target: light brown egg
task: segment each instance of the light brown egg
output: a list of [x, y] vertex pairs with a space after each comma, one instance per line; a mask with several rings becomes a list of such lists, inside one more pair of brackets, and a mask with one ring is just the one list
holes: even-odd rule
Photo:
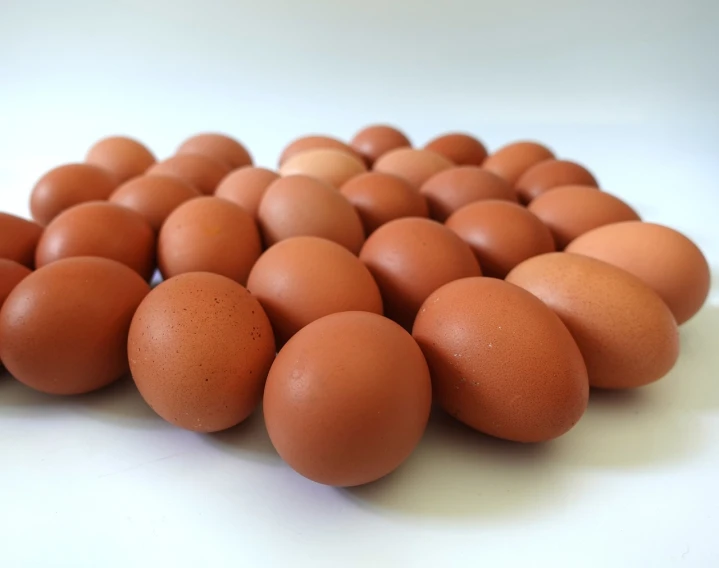
[[421, 186], [420, 191], [427, 199], [431, 217], [439, 221], [444, 221], [453, 213], [462, 207], [472, 202], [489, 199], [498, 199], [516, 202], [517, 198], [515, 191], [505, 180], [481, 168], [474, 166], [462, 166], [448, 169], [438, 173], [430, 178]]
[[553, 238], [548, 228], [534, 215], [518, 204], [501, 200], [486, 200], [469, 204], [455, 212], [446, 222], [446, 226], [453, 231], [471, 247], [485, 275], [503, 279], [516, 265], [529, 258], [555, 250]]
[[373, 167], [375, 171], [397, 175], [405, 179], [418, 189], [431, 177], [441, 171], [451, 168], [455, 165], [443, 156], [429, 150], [406, 148], [399, 148], [383, 155], [376, 161]]
[[263, 400], [265, 420], [270, 438], [279, 455], [298, 473], [318, 483], [335, 486], [356, 486], [374, 481], [392, 472], [406, 460], [420, 441], [429, 417], [431, 402], [431, 384], [427, 365], [418, 346], [408, 333], [385, 317], [365, 312], [345, 312], [327, 316], [305, 327], [280, 351], [268, 377]]
[[524, 203], [528, 203], [550, 190], [559, 187], [569, 185], [579, 185], [593, 187], [598, 187], [598, 183], [592, 174], [585, 168], [577, 163], [565, 160], [552, 160], [542, 161], [528, 169], [517, 182], [515, 188], [520, 198]]
[[355, 156], [358, 160], [363, 161], [362, 156], [358, 153], [349, 145], [333, 137], [321, 135], [308, 135], [299, 138], [290, 143], [282, 152], [279, 161], [279, 166], [281, 166], [288, 160], [295, 155], [310, 150], [325, 148], [340, 150]]
[[179, 427], [200, 432], [215, 432], [229, 428], [241, 422], [250, 415], [260, 401], [267, 374], [275, 355], [274, 341], [270, 324], [257, 300], [241, 285], [223, 276], [204, 272], [179, 275], [158, 285], [138, 307], [129, 330], [128, 351], [132, 376], [143, 398], [162, 418]]
[[176, 176], [188, 182], [201, 193], [207, 195], [212, 195], [220, 182], [230, 171], [230, 167], [224, 163], [204, 155], [188, 153], [174, 156], [156, 164], [148, 170], [146, 174]]
[[41, 226], [31, 221], [6, 213], [0, 212], [0, 258], [12, 260], [30, 268], [34, 267], [35, 250], [43, 230]]
[[338, 189], [350, 179], [367, 171], [364, 162], [352, 155], [344, 151], [328, 148], [322, 148], [303, 152], [295, 155], [285, 161], [279, 169], [280, 176], [303, 175], [313, 177], [325, 182]]
[[487, 157], [482, 165], [483, 168], [501, 177], [513, 186], [528, 169], [538, 163], [555, 157], [553, 152], [545, 146], [535, 142], [525, 141], [520, 141], [506, 145]]
[[242, 207], [256, 219], [261, 200], [270, 184], [279, 178], [279, 174], [270, 170], [259, 167], [246, 166], [235, 170], [222, 179], [215, 191], [215, 196], [232, 202]]
[[676, 362], [679, 352], [679, 343], [677, 326], [672, 314], [658, 295], [639, 279], [625, 271], [601, 261], [576, 254], [562, 253], [551, 253], [529, 259], [510, 272], [506, 280], [531, 292], [551, 308], [565, 324], [577, 343], [586, 363], [591, 386], [609, 389], [624, 389], [642, 386], [658, 380], [668, 373]]
[[466, 165], [479, 166], [483, 163], [487, 156], [487, 151], [484, 145], [475, 137], [465, 133], [448, 133], [435, 138], [426, 144], [425, 149], [433, 151], [445, 157], [458, 166]]
[[122, 136], [111, 136], [101, 140], [91, 147], [86, 157], [86, 162], [103, 168], [111, 172], [120, 184], [141, 175], [156, 162], [155, 156], [145, 145], [134, 139]]
[[570, 333], [557, 316], [538, 299], [519, 287], [492, 278], [465, 278], [445, 285], [429, 296], [422, 306], [414, 324], [413, 333], [428, 362], [433, 383], [435, 399], [445, 411], [467, 425], [486, 434], [516, 442], [540, 442], [556, 438], [571, 429], [582, 416], [587, 406], [589, 387], [586, 368], [580, 352]]
[[245, 146], [233, 138], [223, 134], [215, 133], [202, 133], [193, 136], [184, 141], [176, 151], [176, 155], [193, 154], [197, 154], [209, 157], [222, 163], [231, 170], [242, 167], [252, 165], [253, 161], [251, 156]]
[[408, 137], [402, 132], [396, 128], [388, 125], [372, 125], [366, 127], [358, 132], [352, 139], [350, 143], [351, 147], [364, 158], [366, 164], [370, 167], [383, 155], [392, 150], [404, 147], [411, 147], [411, 143]]
[[0, 258], [0, 309], [7, 297], [17, 284], [30, 274], [31, 270], [27, 267], [12, 260]]
[[601, 227], [586, 233], [575, 240], [567, 247], [567, 251], [595, 258], [621, 268], [633, 274], [658, 293], [670, 309], [679, 324], [686, 322], [702, 307], [709, 293], [710, 285], [710, 270], [706, 259], [697, 245], [678, 231], [662, 225], [637, 221], [628, 221]]

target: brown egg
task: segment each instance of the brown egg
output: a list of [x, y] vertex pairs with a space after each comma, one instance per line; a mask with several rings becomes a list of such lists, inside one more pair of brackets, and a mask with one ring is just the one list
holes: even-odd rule
[[702, 307], [709, 293], [710, 285], [710, 270], [706, 259], [699, 248], [689, 239], [678, 231], [661, 225], [636, 221], [628, 221], [601, 227], [586, 233], [575, 240], [567, 247], [567, 251], [599, 259], [630, 272], [650, 287], [664, 300], [679, 324], [686, 322]]
[[115, 190], [108, 201], [132, 210], [144, 217], [155, 232], [159, 231], [162, 225], [171, 212], [187, 200], [198, 197], [201, 195], [192, 185], [180, 178], [172, 176], [154, 175], [148, 175], [135, 178], [125, 183]]
[[295, 155], [310, 150], [325, 148], [340, 150], [355, 156], [359, 160], [363, 160], [362, 156], [346, 143], [332, 137], [321, 135], [308, 135], [299, 138], [290, 143], [282, 152], [279, 161], [279, 166], [281, 166], [288, 160]]
[[208, 272], [223, 275], [244, 285], [252, 267], [262, 252], [259, 232], [253, 217], [239, 206], [216, 197], [205, 196], [185, 202], [170, 214], [160, 231], [157, 250], [158, 256], [158, 265], [163, 277], [168, 278], [189, 272]]
[[364, 242], [364, 232], [359, 215], [347, 199], [339, 192], [324, 182], [304, 175], [296, 175], [278, 179], [268, 187], [258, 209], [258, 218], [264, 241], [267, 246], [294, 236], [317, 236], [339, 243], [357, 255]]
[[147, 174], [176, 176], [188, 182], [200, 192], [206, 195], [213, 194], [220, 181], [230, 172], [230, 168], [224, 163], [203, 155], [188, 153], [174, 156], [156, 164], [147, 171]]
[[457, 279], [481, 275], [481, 270], [469, 246], [450, 230], [435, 221], [419, 218], [405, 218], [390, 222], [377, 229], [368, 239], [360, 254], [360, 258], [370, 270], [380, 288], [386, 315], [407, 329], [411, 329], [416, 314], [424, 300], [440, 286]]
[[129, 330], [128, 351], [132, 376], [143, 398], [163, 419], [179, 427], [200, 432], [215, 432], [229, 428], [245, 420], [260, 402], [266, 377], [275, 355], [274, 341], [271, 326], [258, 301], [241, 285], [223, 276], [204, 272], [178, 275], [158, 285], [138, 307]]
[[506, 280], [528, 290], [544, 302], [562, 319], [577, 343], [586, 363], [591, 386], [610, 389], [622, 389], [638, 387], [656, 381], [668, 373], [676, 362], [679, 352], [678, 329], [672, 314], [656, 293], [637, 278], [625, 271], [591, 258], [569, 253], [550, 253], [529, 259], [510, 272]]
[[137, 140], [122, 136], [113, 136], [102, 139], [89, 149], [85, 162], [104, 168], [112, 173], [120, 184], [121, 183], [141, 175], [156, 162], [156, 158], [148, 148]]
[[149, 285], [135, 272], [115, 261], [96, 257], [77, 257], [60, 260], [37, 270], [20, 282], [9, 295], [0, 312], [0, 359], [15, 378], [33, 389], [50, 394], [68, 395], [85, 393], [101, 388], [128, 372], [127, 339], [131, 320], [136, 309], [149, 290]]
[[31, 270], [27, 267], [12, 260], [0, 258], [0, 309], [5, 300], [18, 283], [31, 273]]
[[64, 258], [91, 256], [107, 258], [117, 261], [131, 268], [147, 280], [151, 279], [155, 266], [155, 234], [147, 221], [141, 216], [133, 211], [116, 204], [105, 202], [88, 202], [73, 207], [58, 215], [46, 228], [37, 246], [35, 263], [38, 268]]
[[370, 234], [380, 226], [392, 220], [404, 217], [428, 217], [428, 208], [426, 200], [420, 193], [405, 180], [396, 176], [379, 172], [367, 172], [349, 180], [341, 188], [341, 192], [350, 202], [360, 215], [366, 234]]
[[436, 174], [430, 178], [421, 186], [420, 191], [427, 199], [431, 217], [443, 222], [453, 213], [467, 204], [477, 201], [489, 199], [498, 199], [516, 202], [517, 198], [515, 191], [508, 183], [501, 178], [476, 166], [464, 166], [445, 170]]
[[269, 373], [263, 401], [265, 421], [272, 444], [283, 459], [298, 473], [318, 483], [335, 486], [356, 486], [374, 481], [392, 472], [406, 460], [420, 441], [428, 421], [431, 404], [431, 384], [427, 365], [418, 346], [409, 334], [393, 322], [378, 315], [364, 312], [345, 312], [327, 316], [305, 327], [280, 351]]
[[592, 174], [582, 166], [572, 161], [550, 159], [539, 163], [528, 169], [517, 182], [515, 188], [522, 201], [528, 203], [544, 193], [555, 188], [568, 185], [579, 185], [593, 187], [598, 187], [598, 183]]
[[43, 230], [41, 226], [31, 221], [6, 213], [0, 212], [0, 258], [12, 260], [30, 268], [34, 267], [35, 250]]
[[455, 165], [443, 156], [429, 150], [406, 148], [399, 148], [383, 155], [376, 161], [373, 167], [375, 171], [397, 175], [405, 179], [418, 189], [431, 177], [441, 171], [451, 168]]
[[201, 133], [193, 136], [184, 141], [176, 151], [176, 155], [195, 154], [206, 156], [224, 164], [230, 169], [234, 169], [246, 166], [252, 165], [253, 161], [247, 149], [238, 141], [226, 135], [215, 133]]
[[595, 228], [617, 222], [633, 220], [639, 220], [639, 216], [632, 208], [619, 198], [598, 190], [594, 187], [570, 185], [556, 188], [539, 196], [528, 205], [528, 209], [538, 217], [551, 231], [558, 249], [562, 250], [573, 240], [579, 236]]
[[359, 259], [343, 247], [331, 241], [316, 237], [303, 236], [290, 238], [274, 245], [263, 254], [253, 268], [248, 280], [248, 289], [261, 303], [272, 323], [278, 346], [282, 345], [301, 329], [313, 321], [329, 314], [345, 311], [367, 311], [382, 315], [382, 301], [378, 287], [368, 270]]
[[247, 166], [235, 170], [226, 176], [215, 189], [215, 196], [232, 202], [242, 207], [256, 219], [261, 200], [270, 184], [279, 178], [279, 174], [264, 168]]
[[513, 186], [527, 170], [538, 163], [555, 157], [552, 151], [540, 144], [533, 142], [521, 141], [506, 145], [487, 157], [482, 164], [483, 168], [503, 178]]
[[553, 312], [531, 294], [514, 285], [492, 278], [467, 278], [452, 282], [438, 289], [425, 301], [415, 321], [413, 333], [428, 362], [433, 383], [435, 399], [445, 411], [472, 428], [489, 435], [517, 442], [540, 442], [553, 439], [569, 431], [582, 416], [587, 406], [589, 387], [586, 368], [579, 349], [567, 329]]
[[518, 204], [500, 200], [486, 200], [472, 203], [458, 210], [447, 220], [446, 225], [471, 247], [485, 275], [503, 279], [508, 272], [526, 259], [555, 250], [553, 238], [549, 230], [537, 217]]
[[108, 199], [118, 184], [113, 175], [106, 170], [97, 166], [89, 164], [68, 164], [52, 169], [37, 182], [32, 191], [30, 199], [30, 208], [33, 219], [42, 226], [46, 225], [64, 210], [84, 202]]
[[351, 140], [350, 146], [364, 158], [366, 164], [371, 167], [377, 159], [388, 152], [395, 149], [405, 147], [411, 147], [411, 143], [407, 136], [399, 130], [389, 125], [372, 125], [366, 127], [358, 132]]
[[280, 168], [279, 172], [281, 176], [304, 175], [316, 178], [329, 184], [335, 188], [339, 188], [348, 180], [366, 171], [364, 162], [352, 155], [344, 151], [328, 148], [319, 148], [321, 149], [310, 150], [297, 154], [286, 160]]
[[458, 166], [466, 165], [479, 166], [483, 163], [487, 156], [487, 151], [484, 145], [476, 138], [470, 135], [463, 133], [447, 133], [432, 140], [426, 144], [425, 149], [433, 151], [445, 157]]

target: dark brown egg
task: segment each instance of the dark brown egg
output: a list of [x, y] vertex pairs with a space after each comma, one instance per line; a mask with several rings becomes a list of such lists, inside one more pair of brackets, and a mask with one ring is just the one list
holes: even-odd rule
[[256, 219], [261, 200], [270, 184], [279, 178], [279, 174], [264, 168], [248, 166], [235, 170], [226, 176], [215, 189], [215, 196], [232, 202], [242, 207]]
[[565, 160], [557, 160], [551, 159], [538, 163], [527, 170], [517, 182], [515, 188], [520, 198], [524, 203], [528, 203], [539, 196], [555, 188], [568, 185], [579, 185], [593, 187], [598, 187], [598, 183], [592, 174], [585, 168], [577, 163]]
[[346, 312], [327, 316], [305, 327], [280, 351], [268, 377], [263, 400], [265, 420], [271, 441], [282, 458], [298, 473], [318, 483], [335, 486], [356, 486], [374, 481], [392, 472], [406, 460], [420, 441], [429, 417], [431, 402], [431, 384], [427, 365], [418, 346], [407, 332], [386, 318], [366, 312]]
[[31, 270], [25, 266], [10, 259], [0, 258], [0, 309], [7, 297], [17, 284], [30, 274]]
[[43, 230], [41, 226], [31, 221], [6, 213], [0, 212], [0, 258], [12, 260], [30, 268], [34, 267], [35, 250]]
[[383, 155], [376, 161], [373, 167], [374, 171], [396, 175], [406, 180], [418, 189], [431, 177], [441, 171], [451, 168], [455, 165], [443, 156], [429, 150], [406, 148], [399, 148]]
[[223, 275], [244, 285], [252, 267], [262, 252], [260, 237], [256, 223], [249, 213], [234, 203], [215, 197], [205, 196], [185, 202], [170, 214], [160, 231], [157, 245], [158, 265], [164, 278], [168, 278], [189, 272], [208, 272]]
[[156, 162], [156, 158], [148, 148], [137, 140], [122, 136], [113, 136], [102, 139], [89, 149], [85, 162], [104, 168], [112, 173], [120, 184], [142, 174]]
[[587, 407], [589, 386], [586, 367], [575, 341], [557, 316], [538, 299], [519, 287], [492, 278], [467, 278], [447, 284], [436, 291], [423, 303], [414, 325], [413, 335], [421, 347], [429, 365], [436, 401], [451, 415], [476, 430], [496, 437], [519, 442], [539, 442], [553, 439], [567, 432], [578, 422]]
[[321, 180], [338, 189], [350, 179], [365, 172], [366, 167], [363, 161], [355, 156], [344, 151], [330, 148], [320, 148], [299, 153], [285, 160], [280, 168], [279, 172], [281, 176], [306, 175]]
[[148, 295], [138, 308], [129, 331], [128, 351], [132, 376], [143, 398], [162, 418], [179, 427], [200, 432], [214, 432], [229, 428], [241, 422], [250, 415], [260, 401], [267, 374], [275, 355], [274, 341], [270, 324], [257, 300], [241, 285], [223, 276], [201, 272], [180, 275], [163, 282]]
[[34, 220], [41, 225], [46, 225], [64, 210], [84, 202], [108, 199], [119, 183], [113, 175], [103, 168], [89, 164], [68, 164], [52, 169], [37, 182], [32, 191], [30, 199], [30, 209]]
[[176, 176], [188, 182], [201, 193], [207, 195], [212, 195], [220, 182], [230, 171], [230, 167], [224, 163], [204, 155], [188, 153], [174, 156], [156, 164], [148, 170], [146, 174]]
[[479, 166], [483, 163], [487, 156], [487, 151], [484, 145], [476, 138], [465, 133], [447, 133], [432, 140], [426, 144], [425, 148], [444, 156], [458, 166], [466, 165]]
[[346, 143], [332, 137], [321, 135], [308, 135], [299, 138], [290, 143], [282, 152], [279, 161], [279, 166], [281, 166], [289, 159], [295, 155], [310, 150], [325, 148], [340, 150], [353, 155], [361, 161], [363, 160], [362, 156]]
[[538, 163], [555, 157], [552, 151], [543, 145], [533, 142], [521, 141], [506, 145], [487, 157], [482, 165], [487, 170], [503, 178], [513, 186], [527, 170]]
[[197, 154], [209, 157], [222, 163], [230, 169], [234, 169], [246, 166], [252, 165], [253, 161], [247, 149], [238, 141], [226, 135], [217, 133], [201, 133], [193, 136], [184, 141], [177, 150], [176, 154], [180, 155], [189, 154]]
[[31, 388], [47, 393], [65, 395], [86, 393], [100, 388], [118, 379], [128, 371], [127, 340], [131, 320], [136, 309], [149, 290], [149, 285], [135, 272], [115, 261], [94, 257], [80, 257], [60, 260], [37, 270], [20, 282], [9, 295], [0, 312], [0, 358], [13, 376]]
[[405, 134], [396, 128], [388, 125], [371, 125], [359, 131], [351, 140], [350, 146], [364, 158], [366, 164], [371, 167], [377, 159], [388, 152], [395, 149], [405, 147], [411, 147], [411, 142]]

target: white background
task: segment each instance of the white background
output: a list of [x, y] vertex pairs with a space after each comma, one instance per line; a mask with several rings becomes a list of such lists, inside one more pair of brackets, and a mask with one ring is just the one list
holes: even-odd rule
[[[26, 215], [30, 187], [44, 171], [63, 162], [80, 160], [95, 139], [114, 133], [136, 135], [164, 158], [188, 135], [205, 130], [227, 131], [247, 144], [260, 164], [271, 166], [288, 140], [311, 131], [346, 137], [368, 122], [389, 121], [405, 129], [418, 145], [444, 130], [473, 131], [492, 148], [517, 138], [536, 138], [592, 168], [603, 187], [633, 204], [645, 218], [675, 226], [699, 242], [715, 270], [719, 263], [719, 4], [716, 0], [634, 1], [519, 0], [426, 2], [403, 0], [121, 1], [105, 2], [0, 0], [0, 209]], [[226, 433], [204, 436], [173, 429], [151, 413], [128, 380], [84, 398], [55, 399], [31, 392], [9, 378], [0, 376], [0, 567], [30, 566], [117, 567], [142, 566], [525, 566], [612, 567], [719, 566], [719, 292], [715, 286], [706, 308], [682, 329], [682, 355], [674, 372], [657, 384], [629, 394], [593, 394], [588, 414], [572, 432], [554, 443], [527, 447], [492, 441], [436, 416], [415, 455], [398, 472], [371, 486], [348, 491], [321, 487], [299, 477], [281, 463], [270, 445], [259, 416]]]

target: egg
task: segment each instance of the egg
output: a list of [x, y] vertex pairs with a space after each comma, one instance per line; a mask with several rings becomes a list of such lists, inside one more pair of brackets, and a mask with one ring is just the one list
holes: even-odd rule
[[491, 278], [465, 278], [442, 286], [427, 298], [419, 312], [413, 328], [413, 336], [421, 348], [429, 365], [436, 402], [448, 413], [471, 428], [496, 437], [517, 442], [540, 442], [557, 438], [571, 429], [579, 420], [587, 407], [589, 386], [586, 368], [577, 344], [559, 318], [537, 298], [517, 286]]
[[504, 179], [513, 186], [528, 169], [540, 162], [555, 158], [554, 153], [544, 145], [530, 141], [518, 141], [504, 146], [497, 150], [486, 158], [482, 165], [484, 169], [493, 173]]
[[176, 151], [176, 155], [195, 154], [206, 156], [224, 164], [228, 169], [234, 169], [246, 166], [252, 165], [253, 161], [247, 149], [238, 141], [224, 134], [214, 133], [202, 133], [193, 136], [184, 141]]
[[270, 246], [282, 240], [296, 236], [317, 236], [336, 242], [357, 254], [361, 248], [365, 237], [360, 217], [349, 201], [339, 192], [324, 182], [308, 176], [294, 175], [275, 180], [267, 189], [262, 199], [258, 212], [258, 219], [265, 244]]
[[505, 180], [476, 166], [465, 166], [461, 167], [455, 167], [439, 172], [430, 178], [421, 186], [420, 191], [426, 198], [429, 206], [431, 217], [439, 221], [444, 221], [454, 212], [467, 204], [484, 199], [498, 199], [516, 202], [517, 198], [515, 191]]
[[27, 267], [12, 260], [0, 258], [0, 309], [5, 300], [18, 283], [31, 273], [31, 270]]
[[43, 229], [40, 225], [31, 221], [6, 213], [0, 212], [0, 259], [9, 259], [33, 269], [34, 263], [35, 249], [42, 233]]
[[118, 185], [116, 178], [109, 172], [101, 167], [89, 164], [66, 164], [53, 169], [43, 175], [33, 188], [30, 197], [30, 208], [33, 219], [41, 225], [45, 226], [53, 219], [63, 211], [75, 205], [85, 202], [99, 200], [107, 200]]
[[187, 200], [195, 198], [201, 195], [192, 185], [182, 179], [173, 176], [153, 175], [147, 175], [134, 178], [118, 187], [109, 198], [110, 202], [132, 210], [142, 216], [150, 225], [155, 232], [159, 231], [162, 225], [171, 212]]
[[323, 135], [306, 135], [295, 140], [285, 147], [281, 154], [279, 161], [279, 166], [281, 166], [289, 159], [295, 155], [306, 151], [324, 148], [327, 149], [334, 149], [346, 152], [354, 156], [361, 161], [363, 160], [362, 156], [358, 153], [349, 145], [344, 142], [332, 137]]
[[232, 202], [240, 206], [256, 219], [260, 202], [270, 184], [279, 178], [279, 174], [270, 170], [259, 167], [246, 166], [233, 171], [224, 178], [217, 187], [214, 194], [215, 196]]
[[229, 428], [245, 420], [253, 411], [261, 399], [264, 383], [275, 355], [274, 341], [270, 324], [257, 300], [237, 282], [220, 275], [203, 272], [195, 272], [174, 277], [157, 286], [140, 304], [130, 326], [127, 348], [132, 376], [141, 395], [157, 414], [170, 423], [185, 429], [201, 432], [215, 432]]
[[137, 140], [123, 136], [110, 136], [99, 141], [91, 147], [87, 154], [85, 162], [104, 168], [113, 174], [120, 184], [141, 175], [156, 162], [155, 156], [147, 147]]
[[168, 278], [189, 272], [209, 272], [225, 276], [241, 284], [245, 284], [252, 267], [262, 252], [262, 247], [259, 232], [255, 221], [245, 210], [231, 202], [210, 196], [204, 196], [183, 203], [170, 214], [160, 230], [157, 247], [158, 265], [163, 278]]
[[366, 166], [360, 159], [344, 151], [330, 148], [320, 148], [299, 153], [285, 160], [280, 168], [279, 172], [281, 176], [304, 175], [316, 178], [327, 183], [335, 188], [339, 188], [348, 180], [366, 171]]
[[538, 217], [551, 231], [558, 249], [562, 250], [573, 240], [579, 236], [597, 227], [623, 221], [639, 220], [639, 215], [627, 204], [617, 197], [588, 186], [569, 185], [556, 188], [539, 196], [528, 205], [528, 209]]
[[685, 323], [699, 311], [708, 297], [710, 286], [710, 269], [706, 259], [700, 249], [682, 233], [662, 225], [637, 221], [627, 221], [597, 228], [577, 238], [567, 247], [567, 251], [599, 259], [630, 272], [650, 287], [664, 300], [679, 324]]
[[487, 151], [484, 145], [475, 137], [465, 133], [448, 133], [433, 139], [425, 145], [425, 149], [430, 150], [444, 156], [458, 166], [465, 165], [479, 166], [483, 163], [487, 156]]
[[585, 361], [591, 386], [608, 389], [629, 389], [649, 384], [665, 376], [673, 367], [680, 352], [677, 325], [672, 314], [658, 295], [649, 287], [630, 273], [601, 261], [576, 254], [564, 253], [550, 253], [526, 260], [509, 273], [506, 280], [531, 292], [551, 308], [565, 324], [574, 338]]
[[370, 234], [380, 226], [392, 220], [404, 217], [428, 217], [428, 206], [425, 198], [405, 180], [396, 176], [379, 172], [366, 172], [347, 181], [341, 188], [341, 192], [355, 208], [359, 214], [366, 234]]
[[481, 275], [480, 267], [470, 247], [449, 229], [434, 221], [420, 218], [405, 218], [389, 222], [376, 230], [367, 240], [359, 256], [375, 278], [381, 292], [386, 315], [404, 327], [410, 330], [418, 310], [427, 297], [439, 287], [456, 279]]
[[269, 373], [263, 399], [265, 421], [272, 444], [285, 462], [301, 475], [321, 484], [345, 487], [369, 483], [387, 475], [398, 468], [411, 454], [421, 439], [428, 421], [431, 403], [431, 384], [427, 365], [418, 346], [409, 334], [393, 322], [379, 315], [363, 312], [344, 312], [326, 316], [305, 327], [280, 351]]
[[212, 195], [220, 182], [230, 171], [230, 167], [224, 163], [205, 155], [186, 153], [171, 157], [152, 166], [146, 173], [154, 175], [166, 175], [178, 177], [188, 182], [201, 193], [207, 195]]
[[93, 257], [75, 257], [61, 260], [40, 268], [23, 279], [11, 292], [0, 311], [0, 359], [15, 378], [33, 389], [50, 394], [65, 395], [86, 393], [108, 385], [128, 372], [127, 341], [131, 320], [138, 306], [149, 290], [149, 286], [136, 272], [113, 260]]
[[411, 147], [411, 143], [408, 137], [401, 131], [393, 126], [379, 124], [368, 126], [357, 132], [350, 142], [350, 146], [359, 154], [364, 158], [366, 164], [371, 167], [381, 156], [394, 149], [405, 147]]
[[503, 279], [516, 265], [529, 258], [555, 250], [553, 238], [548, 228], [534, 215], [518, 204], [501, 200], [486, 200], [472, 203], [456, 211], [446, 222], [446, 227], [454, 232], [471, 247], [485, 275]]
[[372, 168], [376, 171], [396, 175], [405, 179], [418, 189], [431, 177], [441, 171], [451, 168], [455, 165], [446, 158], [432, 151], [423, 149], [399, 148], [386, 153], [377, 160]]
[[591, 173], [581, 165], [571, 161], [550, 159], [536, 164], [527, 170], [517, 181], [515, 188], [522, 201], [528, 203], [550, 190], [561, 186], [572, 185], [579, 185], [593, 187], [598, 187], [597, 181]]

